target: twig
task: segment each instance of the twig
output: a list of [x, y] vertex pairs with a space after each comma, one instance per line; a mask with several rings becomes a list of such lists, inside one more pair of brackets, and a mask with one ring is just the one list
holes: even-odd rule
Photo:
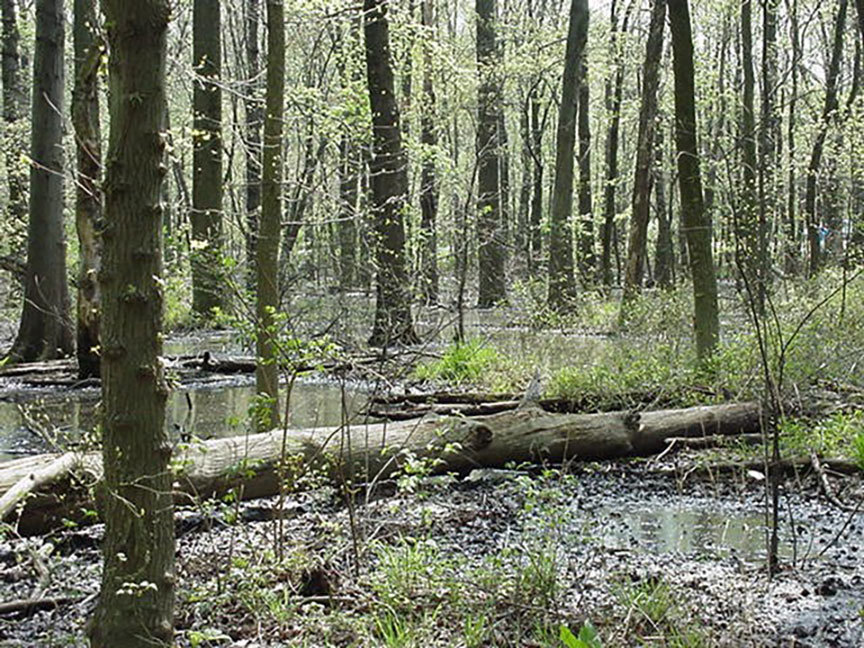
[[864, 497], [861, 497], [855, 507], [849, 514], [845, 523], [826, 546], [821, 551], [818, 556], [820, 558], [838, 541], [861, 509], [864, 504]]
[[84, 597], [66, 596], [35, 599], [24, 599], [16, 600], [0, 603], [0, 615], [4, 615], [18, 613], [28, 616], [40, 610], [53, 609], [65, 604], [79, 601]]
[[831, 486], [827, 476], [815, 451], [810, 451], [810, 460], [813, 468], [819, 478], [820, 487], [823, 493], [830, 503], [845, 511], [849, 511], [850, 507], [841, 502], [834, 492]]

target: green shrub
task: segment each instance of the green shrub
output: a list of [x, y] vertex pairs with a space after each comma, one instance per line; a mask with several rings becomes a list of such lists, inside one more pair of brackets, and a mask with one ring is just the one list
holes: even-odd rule
[[439, 380], [459, 384], [467, 382], [476, 382], [498, 361], [498, 352], [480, 339], [473, 339], [463, 343], [455, 343], [449, 346], [440, 360], [420, 365], [416, 370], [417, 377], [422, 380]]
[[864, 467], [864, 411], [853, 412], [837, 412], [818, 422], [803, 418], [785, 420], [780, 424], [781, 442], [785, 453], [796, 455], [808, 455], [812, 450], [820, 455], [832, 457], [848, 456]]

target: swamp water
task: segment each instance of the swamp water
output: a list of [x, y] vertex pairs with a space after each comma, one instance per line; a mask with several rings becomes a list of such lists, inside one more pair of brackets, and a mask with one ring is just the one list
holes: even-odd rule
[[[748, 508], [718, 508], [716, 499], [679, 496], [660, 498], [623, 484], [604, 492], [578, 497], [570, 512], [575, 534], [588, 534], [609, 548], [656, 554], [671, 553], [718, 558], [736, 558], [746, 563], [764, 560], [766, 541], [765, 517], [756, 504]], [[17, 389], [13, 386], [0, 390], [0, 463], [23, 455], [47, 451], [47, 443], [30, 429], [36, 426], [65, 441], [74, 441], [96, 426], [100, 390], [93, 388], [70, 390]], [[243, 434], [255, 391], [253, 376], [218, 376], [173, 390], [166, 408], [166, 427], [175, 440], [182, 433], [205, 439]], [[604, 352], [608, 339], [543, 331], [541, 343], [536, 331], [510, 326], [506, 318], [492, 322], [474, 315], [468, 320], [468, 329], [474, 336], [487, 339], [504, 354], [512, 357], [543, 356], [540, 362], [549, 366], [595, 358]], [[356, 383], [341, 384], [328, 379], [302, 378], [293, 385], [289, 423], [293, 427], [339, 426], [343, 421], [343, 410], [350, 418], [359, 415], [368, 404], [370, 386]], [[193, 355], [208, 351], [218, 354], [238, 353], [238, 345], [231, 333], [218, 333], [202, 337], [179, 338], [165, 342], [165, 355]], [[808, 537], [794, 538], [781, 537], [781, 553], [785, 559], [808, 555]], [[445, 332], [451, 322], [424, 322], [425, 326]]]
[[[32, 428], [37, 428], [64, 442], [74, 442], [93, 429], [98, 422], [99, 388], [67, 389], [42, 389], [21, 388], [12, 383], [0, 390], [0, 463], [25, 455], [49, 451], [48, 443]], [[166, 428], [174, 439], [187, 434], [204, 439], [226, 437], [245, 433], [251, 405], [255, 395], [254, 375], [216, 376], [198, 382], [191, 382], [173, 390], [166, 405]], [[289, 423], [293, 427], [337, 426], [342, 423], [343, 403], [347, 416], [354, 416], [365, 408], [369, 397], [362, 386], [350, 383], [343, 385], [335, 381], [316, 378], [303, 378], [296, 381], [292, 388]], [[229, 332], [219, 332], [202, 337], [184, 337], [166, 341], [164, 350], [165, 356], [189, 356], [209, 352], [219, 354], [239, 353], [239, 346], [234, 335]], [[284, 411], [285, 386], [281, 390], [282, 401], [280, 411]]]

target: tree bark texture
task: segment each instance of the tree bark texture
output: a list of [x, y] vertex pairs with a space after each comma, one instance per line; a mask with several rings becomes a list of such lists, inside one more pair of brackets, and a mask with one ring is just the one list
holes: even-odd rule
[[655, 255], [655, 278], [657, 285], [664, 289], [671, 289], [674, 285], [675, 263], [675, 255], [672, 231], [672, 216], [668, 211], [666, 193], [666, 182], [663, 161], [663, 139], [662, 128], [655, 129], [655, 136], [657, 140], [655, 144], [655, 156], [656, 162], [652, 172], [654, 178], [653, 182], [655, 189], [658, 226]]
[[759, 205], [758, 222], [758, 246], [759, 264], [757, 268], [758, 293], [760, 312], [764, 312], [764, 307], [771, 281], [771, 271], [772, 263], [769, 240], [777, 206], [777, 198], [774, 179], [780, 176], [777, 172], [778, 148], [780, 141], [780, 121], [776, 112], [778, 77], [777, 17], [779, 0], [762, 0], [762, 55], [761, 78], [761, 106], [760, 110], [758, 168]]
[[63, 220], [64, 170], [63, 146], [64, 70], [64, 54], [65, 32], [63, 0], [40, 0], [36, 5], [36, 40], [34, 57], [31, 150], [29, 224], [24, 303], [18, 334], [10, 353], [12, 360], [29, 361], [50, 359], [71, 353], [75, 347], [66, 274], [66, 245]]
[[584, 51], [587, 40], [589, 15], [587, 0], [572, 0], [570, 9], [563, 78], [557, 130], [555, 175], [550, 218], [549, 269], [548, 303], [551, 308], [560, 311], [569, 309], [576, 294], [573, 259], [572, 226], [574, 170], [574, 153], [577, 125], [578, 96]]
[[370, 343], [374, 346], [387, 346], [401, 343], [412, 344], [418, 340], [413, 327], [405, 252], [404, 212], [408, 191], [406, 158], [402, 143], [399, 112], [396, 101], [387, 12], [388, 4], [385, 0], [364, 0], [364, 23], [367, 76], [373, 128], [373, 155], [370, 165], [374, 221], [375, 255], [377, 276], [375, 318]]
[[281, 189], [283, 174], [283, 121], [285, 85], [285, 33], [283, 0], [266, 0], [267, 30], [266, 106], [264, 124], [261, 215], [257, 239], [256, 271], [257, 275], [256, 306], [256, 393], [265, 399], [256, 424], [257, 429], [265, 429], [278, 424], [278, 360], [277, 356], [278, 334], [276, 312], [279, 306], [279, 270], [278, 266], [282, 210]]
[[98, 277], [101, 261], [101, 236], [99, 231], [102, 215], [101, 171], [102, 159], [98, 72], [103, 50], [95, 0], [74, 0], [74, 43], [75, 77], [71, 109], [76, 143], [76, 228], [79, 245], [79, 264], [77, 284], [77, 338], [76, 343], [79, 377], [83, 379], [100, 376], [99, 334], [100, 300]]
[[104, 482], [100, 490], [100, 502], [106, 526], [101, 594], [88, 631], [94, 648], [133, 648], [172, 644], [175, 585], [172, 477], [169, 468], [172, 451], [164, 426], [165, 405], [169, 391], [162, 364], [162, 318], [164, 295], [162, 276], [162, 187], [166, 170], [166, 38], [170, 13], [169, 0], [103, 0], [109, 45], [110, 133], [106, 160], [104, 258], [100, 277], [103, 300], [102, 353], [103, 452]]
[[821, 164], [829, 128], [835, 117], [839, 107], [838, 92], [838, 80], [841, 67], [843, 44], [848, 4], [848, 0], [839, 0], [835, 21], [830, 61], [826, 76], [825, 99], [820, 126], [813, 143], [807, 171], [805, 201], [805, 210], [807, 221], [807, 235], [809, 254], [808, 276], [814, 277], [822, 267], [822, 251], [823, 239], [821, 229], [823, 225], [819, 220], [817, 208], [817, 188]]
[[532, 275], [536, 274], [543, 257], [543, 241], [542, 230], [544, 190], [543, 136], [545, 128], [545, 120], [541, 115], [541, 102], [537, 85], [531, 88], [529, 98], [530, 140], [531, 144], [532, 172], [532, 178], [531, 201], [529, 215], [529, 242], [530, 246], [529, 261], [529, 270]]
[[259, 31], [261, 20], [261, 0], [246, 0], [244, 4], [245, 47], [247, 88], [244, 103], [245, 110], [246, 146], [245, 166], [246, 190], [245, 195], [246, 229], [247, 286], [253, 290], [257, 281], [256, 269], [256, 243], [261, 204], [261, 167], [262, 163], [261, 134], [263, 119], [263, 105], [260, 95], [261, 83], [260, 78], [262, 74]]
[[433, 59], [431, 45], [434, 35], [434, 9], [432, 0], [421, 0], [421, 19], [424, 32], [423, 58], [421, 123], [421, 143], [424, 149], [420, 183], [420, 206], [421, 210], [419, 259], [420, 263], [420, 293], [426, 304], [434, 304], [438, 302], [439, 276], [437, 258], [437, 217], [439, 198], [439, 186], [436, 168], [436, 158], [438, 143], [438, 135], [436, 125], [436, 99], [433, 81]]
[[717, 346], [720, 337], [717, 283], [712, 252], [712, 229], [704, 209], [696, 129], [693, 45], [688, 0], [668, 0], [672, 39], [675, 86], [676, 151], [681, 201], [682, 227], [685, 231], [694, 298], [694, 329], [698, 357], [706, 359]]
[[594, 247], [594, 219], [591, 174], [590, 90], [586, 57], [583, 55], [580, 70], [578, 105], [579, 174], [578, 203], [579, 210], [578, 251], [577, 256], [579, 273], [584, 284], [592, 284], [594, 280], [596, 261]]
[[740, 21], [741, 59], [743, 83], [740, 143], [742, 168], [741, 184], [738, 194], [738, 204], [735, 220], [736, 255], [738, 264], [745, 274], [744, 279], [751, 288], [758, 312], [762, 312], [763, 301], [759, 297], [761, 291], [758, 287], [758, 282], [760, 262], [759, 257], [758, 230], [759, 198], [757, 191], [757, 158], [755, 112], [755, 78], [753, 56], [752, 0], [741, 0]]
[[660, 64], [663, 50], [663, 33], [666, 15], [666, 0], [654, 0], [652, 10], [642, 78], [642, 101], [640, 109], [630, 227], [621, 317], [626, 319], [627, 302], [635, 297], [641, 290], [647, 253], [647, 237], [650, 212], [653, 175], [653, 166], [656, 159], [655, 150], [657, 137], [656, 132]]
[[481, 308], [490, 307], [506, 299], [504, 232], [501, 187], [501, 160], [502, 135], [500, 131], [502, 104], [500, 70], [501, 50], [498, 42], [497, 23], [498, 19], [497, 0], [476, 0], [476, 56], [479, 79], [476, 142], [478, 195], [477, 204], [477, 223], [479, 288], [478, 303]]
[[221, 26], [221, 3], [214, 0], [193, 0], [193, 67], [195, 75], [193, 94], [193, 134], [192, 209], [191, 213], [192, 239], [191, 255], [193, 287], [193, 312], [206, 318], [212, 316], [212, 309], [224, 306], [225, 287], [222, 282], [221, 257], [222, 253], [223, 163], [221, 75], [222, 63]]
[[[330, 428], [276, 430], [260, 434], [211, 440], [189, 446], [177, 458], [176, 465], [183, 467], [175, 479], [178, 494], [185, 493], [203, 497], [219, 496], [243, 483], [242, 496], [248, 499], [269, 496], [280, 491], [279, 464], [283, 456], [302, 458], [302, 470], [319, 470], [337, 479], [353, 466], [356, 480], [368, 482], [387, 478], [403, 468], [406, 456], [442, 461], [434, 465], [434, 472], [466, 472], [478, 467], [499, 467], [511, 463], [558, 463], [567, 459], [594, 460], [633, 456], [648, 456], [665, 450], [669, 438], [696, 438], [753, 433], [759, 430], [760, 407], [755, 403], [741, 403], [673, 410], [587, 414], [552, 414], [537, 408], [512, 410], [481, 417], [428, 417], [391, 423]], [[46, 486], [53, 495], [31, 497], [18, 523], [22, 533], [47, 529], [68, 506], [58, 497], [64, 494], [80, 505], [63, 486], [64, 471], [86, 472], [86, 484], [102, 478], [97, 455], [81, 455], [42, 455], [10, 462], [0, 469], [0, 501], [19, 484], [30, 482]], [[5, 504], [0, 513], [6, 515], [16, 507]]]
[[613, 0], [611, 6], [611, 19], [612, 41], [615, 48], [615, 64], [614, 77], [606, 80], [606, 105], [611, 115], [607, 132], [605, 151], [606, 171], [604, 189], [603, 223], [601, 229], [601, 259], [600, 266], [601, 278], [604, 286], [611, 287], [613, 282], [612, 269], [613, 246], [617, 238], [615, 220], [617, 214], [616, 197], [619, 177], [618, 164], [621, 112], [623, 96], [624, 70], [622, 47], [618, 41], [619, 35], [626, 32], [630, 9], [625, 14], [620, 31], [618, 27], [617, 8], [617, 0]]
[[788, 104], [786, 162], [788, 170], [787, 175], [787, 199], [785, 223], [785, 249], [784, 270], [787, 274], [792, 275], [799, 271], [800, 247], [800, 232], [797, 216], [797, 207], [798, 199], [795, 162], [797, 152], [796, 131], [799, 68], [801, 56], [801, 51], [798, 16], [798, 0], [788, 0], [789, 28], [792, 51], [792, 59], [790, 67], [791, 87]]

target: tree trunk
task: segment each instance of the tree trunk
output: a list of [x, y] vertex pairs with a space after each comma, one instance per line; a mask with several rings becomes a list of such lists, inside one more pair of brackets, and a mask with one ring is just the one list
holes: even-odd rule
[[490, 307], [506, 299], [506, 290], [504, 260], [502, 203], [500, 173], [500, 151], [501, 143], [500, 123], [502, 85], [499, 79], [500, 50], [497, 33], [497, 0], [476, 0], [476, 55], [479, 80], [476, 143], [478, 189], [477, 218], [479, 290], [478, 303], [481, 308]]
[[370, 166], [374, 220], [375, 258], [377, 274], [375, 319], [369, 344], [386, 347], [398, 343], [412, 344], [418, 341], [413, 325], [405, 255], [405, 233], [403, 220], [408, 189], [405, 155], [402, 145], [399, 111], [396, 102], [387, 13], [388, 3], [384, 0], [364, 0], [364, 23], [367, 76], [373, 127], [373, 155]]
[[88, 631], [93, 648], [140, 647], [172, 644], [175, 585], [173, 507], [172, 503], [171, 446], [163, 425], [169, 389], [161, 362], [163, 297], [162, 266], [162, 187], [166, 166], [166, 39], [171, 9], [167, 0], [103, 0], [109, 44], [110, 132], [106, 167], [104, 260], [100, 277], [103, 300], [102, 357], [103, 449], [104, 481], [99, 493], [106, 527], [101, 595]]
[[805, 203], [805, 209], [807, 221], [807, 237], [809, 245], [809, 257], [808, 276], [813, 277], [820, 271], [822, 263], [822, 245], [824, 237], [823, 225], [819, 221], [817, 209], [817, 190], [818, 178], [828, 130], [835, 117], [839, 106], [838, 93], [838, 79], [841, 65], [844, 34], [845, 30], [848, 0], [839, 0], [835, 23], [831, 55], [826, 77], [825, 101], [820, 124], [812, 149], [807, 171]]
[[719, 321], [717, 283], [712, 253], [712, 238], [711, 223], [705, 218], [696, 132], [693, 47], [688, 0], [669, 0], [669, 10], [672, 38], [675, 85], [676, 153], [678, 169], [682, 224], [686, 231], [687, 248], [694, 295], [694, 324], [697, 352], [700, 359], [706, 359], [715, 349], [719, 341]]
[[758, 256], [757, 279], [759, 304], [763, 311], [771, 281], [772, 261], [769, 246], [769, 240], [776, 210], [775, 182], [780, 123], [776, 115], [777, 71], [777, 10], [778, 0], [762, 0], [762, 40], [761, 93], [761, 114], [759, 132], [758, 176], [759, 198], [758, 229]]
[[223, 142], [222, 138], [221, 57], [221, 3], [210, 0], [193, 0], [193, 64], [195, 76], [193, 96], [193, 201], [191, 215], [192, 234], [191, 253], [193, 288], [193, 312], [205, 318], [211, 317], [213, 308], [223, 307], [225, 292], [221, 267], [222, 241], [222, 213], [223, 191], [222, 162]]
[[438, 144], [438, 136], [436, 128], [436, 100], [432, 77], [432, 66], [433, 58], [430, 44], [434, 39], [433, 0], [421, 0], [421, 20], [425, 32], [423, 50], [423, 100], [421, 110], [421, 143], [424, 147], [423, 160], [421, 171], [420, 203], [421, 211], [420, 236], [420, 293], [426, 304], [434, 304], [438, 302], [439, 280], [437, 257], [437, 216], [439, 197], [439, 189], [436, 168], [436, 156]]
[[757, 312], [762, 313], [764, 308], [764, 296], [758, 285], [759, 270], [758, 219], [759, 209], [756, 178], [757, 164], [755, 116], [754, 102], [755, 98], [755, 84], [752, 37], [752, 0], [741, 0], [740, 24], [741, 42], [741, 62], [743, 75], [743, 94], [741, 132], [740, 137], [742, 169], [742, 181], [738, 193], [738, 207], [735, 222], [736, 256], [737, 262], [744, 273], [744, 279], [751, 288]]
[[2, 138], [8, 188], [8, 222], [15, 223], [24, 229], [27, 217], [28, 210], [26, 165], [21, 162], [26, 152], [25, 135], [25, 121], [28, 98], [24, 80], [25, 74], [23, 58], [20, 51], [20, 33], [18, 27], [16, 11], [16, 0], [2, 0], [2, 62], [3, 118], [5, 129]]
[[350, 132], [343, 132], [340, 142], [340, 166], [339, 170], [340, 220], [338, 227], [340, 283], [341, 289], [347, 291], [355, 284], [355, 272], [358, 260], [357, 256], [358, 236], [356, 222], [358, 215], [359, 181], [361, 161], [360, 152]]
[[642, 100], [640, 111], [630, 229], [621, 316], [622, 321], [626, 320], [628, 303], [641, 291], [647, 248], [647, 235], [650, 212], [653, 174], [652, 167], [656, 159], [654, 148], [657, 142], [656, 126], [657, 118], [657, 97], [660, 77], [659, 72], [663, 49], [663, 31], [665, 26], [666, 0], [654, 0], [643, 69]]
[[856, 5], [858, 21], [859, 34], [864, 42], [864, 0], [856, 0]]
[[580, 70], [580, 79], [578, 103], [579, 174], [578, 204], [579, 208], [579, 231], [578, 262], [579, 272], [584, 284], [594, 284], [596, 268], [596, 261], [594, 249], [594, 222], [591, 177], [591, 143], [590, 120], [590, 97], [588, 71], [586, 57], [583, 55]]
[[788, 7], [792, 53], [792, 61], [790, 66], [791, 86], [789, 102], [787, 125], [787, 165], [788, 169], [787, 186], [786, 228], [784, 270], [790, 276], [796, 274], [799, 270], [800, 247], [799, 242], [799, 229], [796, 216], [797, 208], [797, 187], [795, 161], [797, 152], [796, 141], [796, 126], [798, 91], [798, 75], [801, 56], [800, 38], [798, 23], [798, 7], [797, 0], [791, 0]]
[[29, 361], [50, 359], [71, 353], [74, 349], [73, 330], [69, 314], [69, 298], [66, 274], [66, 247], [63, 218], [63, 151], [64, 59], [65, 26], [63, 0], [39, 0], [36, 5], [36, 31], [34, 59], [31, 147], [30, 191], [27, 264], [23, 310], [17, 337], [9, 356], [16, 361]]
[[576, 295], [573, 260], [572, 231], [574, 152], [577, 124], [577, 108], [580, 74], [588, 32], [589, 12], [587, 0], [572, 0], [570, 12], [557, 131], [555, 177], [552, 199], [550, 240], [549, 247], [549, 270], [548, 305], [555, 310], [564, 311], [572, 308], [572, 302]]
[[[276, 430], [266, 433], [211, 440], [192, 445], [177, 457], [176, 465], [184, 467], [175, 477], [176, 491], [202, 497], [219, 496], [243, 482], [242, 497], [249, 499], [277, 494], [281, 483], [279, 466], [283, 457], [301, 457], [300, 470], [338, 477], [346, 466], [354, 466], [357, 480], [368, 482], [387, 478], [403, 468], [406, 457], [434, 460], [434, 472], [467, 472], [476, 467], [498, 467], [513, 463], [559, 463], [567, 459], [592, 460], [651, 455], [665, 450], [668, 439], [699, 438], [756, 433], [759, 429], [760, 409], [757, 403], [741, 403], [672, 410], [586, 414], [552, 414], [537, 408], [511, 410], [481, 417], [431, 417], [374, 425], [331, 428]], [[0, 520], [15, 510], [14, 498], [21, 502], [36, 484], [53, 495], [29, 497], [17, 525], [25, 533], [42, 532], [58, 522], [62, 513], [70, 514], [84, 503], [73, 493], [64, 490], [64, 477], [70, 472], [88, 474], [87, 484], [102, 477], [97, 455], [41, 455], [7, 463], [0, 471]], [[248, 467], [248, 471], [237, 472], [240, 465]]]
[[[604, 189], [604, 198], [603, 223], [601, 231], [601, 272], [603, 285], [609, 287], [613, 284], [612, 267], [613, 246], [615, 238], [616, 197], [618, 180], [618, 165], [620, 117], [623, 94], [624, 70], [621, 46], [618, 42], [619, 34], [617, 12], [617, 0], [613, 0], [611, 7], [611, 25], [616, 61], [614, 77], [606, 80], [606, 105], [611, 115], [606, 140], [606, 173]], [[629, 9], [623, 20], [621, 33], [626, 32], [629, 13]]]
[[543, 238], [542, 232], [544, 168], [543, 159], [543, 138], [545, 119], [541, 119], [541, 108], [538, 88], [536, 84], [532, 89], [529, 97], [530, 113], [531, 146], [532, 168], [532, 189], [529, 219], [529, 242], [530, 246], [529, 261], [529, 271], [532, 275], [536, 274], [543, 256], [542, 243]]
[[657, 140], [655, 146], [655, 157], [656, 161], [652, 171], [654, 178], [653, 183], [655, 187], [658, 228], [655, 256], [655, 280], [658, 286], [664, 289], [671, 289], [674, 285], [675, 253], [672, 232], [671, 214], [667, 210], [666, 187], [663, 148], [663, 134], [661, 128], [657, 128], [655, 134]]
[[259, 360], [256, 370], [256, 393], [267, 401], [261, 403], [256, 422], [257, 429], [266, 429], [278, 424], [278, 358], [276, 357], [279, 331], [275, 315], [279, 305], [279, 273], [278, 262], [280, 241], [282, 208], [281, 193], [283, 169], [283, 122], [285, 78], [285, 33], [283, 0], [266, 0], [267, 29], [266, 107], [264, 125], [262, 178], [262, 204], [257, 243], [256, 269], [257, 273], [256, 314], [256, 354]]
[[246, 0], [244, 7], [246, 74], [247, 81], [246, 96], [244, 100], [246, 129], [245, 156], [246, 190], [245, 194], [247, 283], [250, 290], [254, 289], [257, 281], [256, 266], [257, 235], [261, 203], [261, 131], [263, 120], [263, 106], [259, 95], [261, 70], [259, 31], [261, 16], [260, 0]]
[[76, 227], [79, 244], [79, 264], [77, 294], [77, 354], [79, 377], [83, 379], [100, 376], [99, 343], [100, 297], [98, 286], [98, 274], [101, 262], [101, 242], [98, 230], [102, 217], [101, 172], [102, 161], [100, 115], [98, 89], [98, 71], [103, 51], [101, 36], [98, 32], [97, 10], [95, 0], [74, 0], [74, 29], [75, 83], [72, 101], [72, 119], [75, 132], [77, 158], [76, 209]]

